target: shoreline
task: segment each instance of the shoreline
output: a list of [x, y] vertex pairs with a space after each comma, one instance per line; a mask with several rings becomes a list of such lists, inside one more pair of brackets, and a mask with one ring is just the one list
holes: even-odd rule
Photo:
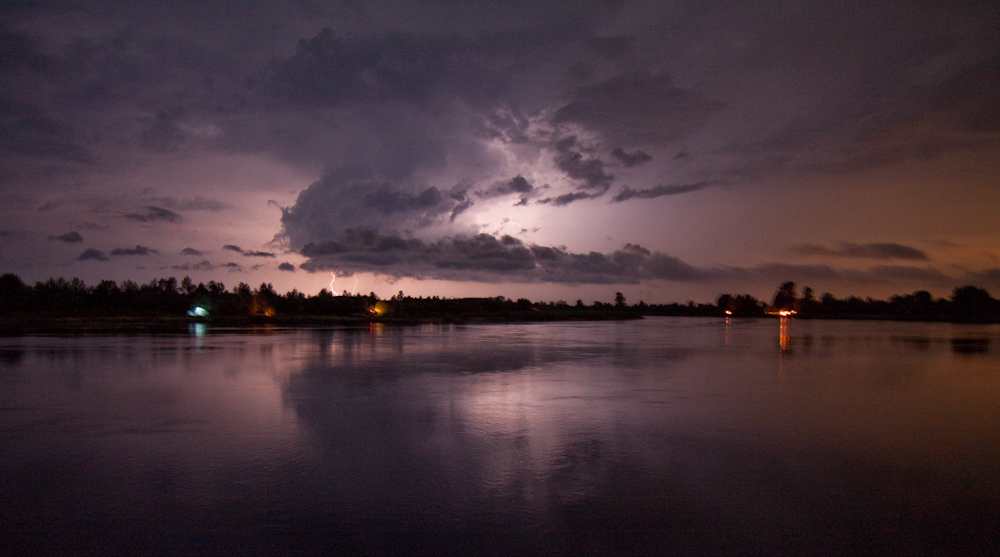
[[[381, 315], [320, 316], [306, 315], [282, 316], [223, 316], [201, 317], [175, 316], [139, 317], [125, 316], [4, 316], [0, 317], [0, 337], [39, 335], [140, 334], [190, 334], [192, 326], [201, 324], [224, 329], [289, 328], [359, 328], [376, 324], [402, 327], [435, 324], [505, 324], [559, 322], [625, 321], [656, 317], [688, 317], [726, 319], [726, 316], [645, 314], [636, 312], [597, 312], [560, 311], [556, 312], [523, 312], [481, 315], [477, 314], [429, 316], [422, 317]], [[971, 321], [907, 319], [863, 315], [859, 316], [797, 316], [792, 319], [811, 321], [896, 321], [902, 323], [945, 323], [975, 325], [996, 324], [996, 321]], [[729, 319], [783, 319], [777, 316], [730, 316]]]
[[139, 317], [90, 317], [68, 316], [0, 317], [0, 336], [20, 336], [38, 334], [57, 334], [61, 335], [121, 333], [152, 334], [188, 333], [190, 326], [200, 324], [224, 328], [288, 327], [293, 328], [358, 327], [376, 324], [395, 326], [411, 326], [431, 324], [492, 324], [581, 321], [618, 321], [642, 319], [642, 315], [631, 313], [595, 313], [584, 315], [561, 313], [547, 313], [521, 312], [510, 315], [454, 315], [421, 317], [401, 316], [230, 316], [196, 317], [179, 316]]

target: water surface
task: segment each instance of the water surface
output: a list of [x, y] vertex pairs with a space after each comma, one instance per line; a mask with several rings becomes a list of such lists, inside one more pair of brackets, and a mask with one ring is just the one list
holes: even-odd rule
[[0, 550], [77, 552], [229, 553], [300, 552], [548, 554], [615, 553], [990, 553], [998, 550], [1000, 520], [1000, 327], [947, 324], [652, 318], [643, 321], [344, 329], [213, 330], [200, 325], [181, 335], [0, 338]]

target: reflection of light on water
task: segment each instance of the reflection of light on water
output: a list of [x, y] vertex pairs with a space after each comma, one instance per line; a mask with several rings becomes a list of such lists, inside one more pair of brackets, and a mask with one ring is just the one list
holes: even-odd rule
[[203, 337], [206, 333], [206, 325], [203, 323], [195, 323], [191, 325], [192, 330], [192, 334], [198, 337]]
[[779, 334], [779, 345], [782, 352], [787, 352], [791, 350], [790, 329], [789, 325], [790, 321], [790, 317], [780, 317]]
[[203, 347], [204, 337], [207, 331], [207, 326], [203, 323], [192, 323], [188, 325], [189, 334], [195, 337], [195, 347], [199, 349]]

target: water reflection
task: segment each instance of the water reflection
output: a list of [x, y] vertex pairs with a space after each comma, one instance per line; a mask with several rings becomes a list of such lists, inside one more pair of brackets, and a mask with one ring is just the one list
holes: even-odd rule
[[779, 318], [779, 345], [782, 352], [790, 352], [792, 347], [792, 339], [790, 333], [790, 324], [791, 318], [789, 317], [783, 316]]
[[952, 351], [957, 354], [983, 354], [988, 352], [992, 340], [988, 338], [967, 338], [959, 337], [951, 339], [951, 343]]
[[8, 366], [13, 367], [23, 359], [24, 355], [24, 350], [17, 348], [12, 348], [8, 349], [0, 349], [0, 364], [4, 364]]
[[665, 318], [633, 322], [480, 326], [362, 327], [354, 329], [266, 329], [255, 335], [205, 328], [177, 337], [0, 338], [0, 374], [0, 480], [6, 503], [0, 511], [4, 553], [169, 551], [173, 553], [221, 552], [396, 553], [747, 553], [850, 553], [891, 551], [976, 553], [994, 547], [1000, 515], [1000, 385], [992, 343], [999, 329], [948, 325], [829, 322], [774, 320]]

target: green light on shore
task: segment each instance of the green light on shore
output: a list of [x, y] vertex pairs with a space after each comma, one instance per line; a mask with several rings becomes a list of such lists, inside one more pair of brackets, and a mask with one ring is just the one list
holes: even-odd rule
[[192, 309], [188, 310], [188, 315], [194, 317], [204, 317], [209, 315], [209, 311], [200, 306], [197, 306]]

